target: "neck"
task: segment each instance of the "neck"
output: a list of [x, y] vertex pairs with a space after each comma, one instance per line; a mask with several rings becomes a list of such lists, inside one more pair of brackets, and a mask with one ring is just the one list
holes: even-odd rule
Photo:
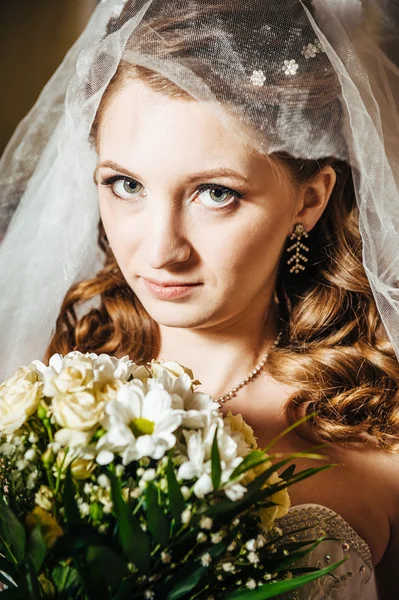
[[227, 392], [246, 377], [267, 353], [278, 335], [279, 330], [278, 323], [277, 306], [273, 300], [269, 300], [269, 306], [258, 311], [246, 311], [245, 316], [238, 316], [229, 323], [224, 323], [214, 328], [200, 329], [183, 329], [160, 326], [161, 344], [158, 360], [173, 360], [191, 369], [195, 376], [202, 384], [198, 389], [217, 398]]

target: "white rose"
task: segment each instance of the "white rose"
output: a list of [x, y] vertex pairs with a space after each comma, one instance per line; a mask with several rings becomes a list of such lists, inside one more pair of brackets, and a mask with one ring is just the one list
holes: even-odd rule
[[41, 399], [43, 385], [38, 379], [38, 374], [36, 370], [25, 367], [21, 367], [15, 375], [0, 385], [0, 433], [9, 435], [17, 431], [36, 410]]
[[59, 394], [52, 399], [52, 409], [53, 415], [57, 423], [62, 427], [73, 430], [83, 431], [87, 431], [92, 429], [100, 423], [104, 415], [105, 402], [95, 394], [87, 391], [71, 394]]
[[93, 434], [95, 430], [81, 431], [71, 429], [63, 428], [55, 432], [54, 438], [56, 443], [60, 444], [60, 446], [73, 448], [80, 447], [84, 447], [88, 445]]
[[93, 361], [89, 357], [82, 354], [74, 352], [67, 355], [62, 359], [61, 355], [55, 355], [50, 359], [49, 366], [42, 374], [44, 384], [43, 395], [50, 397], [54, 397], [60, 393], [63, 394], [67, 393], [72, 394], [81, 392], [87, 389], [92, 389], [94, 385], [95, 377]]
[[153, 377], [156, 378], [162, 379], [163, 373], [167, 373], [172, 379], [176, 379], [182, 375], [187, 374], [190, 378], [194, 386], [200, 382], [195, 381], [194, 378], [193, 372], [189, 369], [185, 367], [174, 361], [167, 361], [159, 363], [153, 360], [150, 365], [150, 369]]

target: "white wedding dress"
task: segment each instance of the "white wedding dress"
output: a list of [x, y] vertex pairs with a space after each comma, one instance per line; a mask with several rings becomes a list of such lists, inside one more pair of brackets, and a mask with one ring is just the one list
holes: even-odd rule
[[336, 513], [328, 508], [317, 504], [303, 504], [291, 507], [288, 514], [279, 521], [278, 525], [284, 530], [295, 531], [309, 525], [310, 530], [293, 535], [297, 541], [317, 539], [325, 533], [328, 538], [336, 538], [323, 541], [317, 548], [303, 559], [299, 565], [322, 568], [346, 558], [347, 560], [330, 575], [322, 578], [295, 591], [288, 595], [280, 596], [281, 599], [300, 600], [378, 600], [378, 596], [370, 549], [366, 542], [359, 536], [345, 520]]

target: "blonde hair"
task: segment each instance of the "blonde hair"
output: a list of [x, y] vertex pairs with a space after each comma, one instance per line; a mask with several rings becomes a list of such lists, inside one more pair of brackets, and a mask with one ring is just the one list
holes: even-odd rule
[[[323, 440], [340, 444], [359, 444], [367, 440], [370, 446], [393, 452], [399, 450], [399, 409], [398, 400], [399, 366], [391, 346], [383, 332], [381, 321], [362, 263], [362, 247], [358, 224], [355, 194], [351, 169], [347, 163], [328, 157], [318, 161], [300, 160], [280, 152], [270, 157], [276, 165], [282, 166], [295, 187], [311, 180], [327, 164], [336, 170], [337, 180], [326, 210], [310, 235], [310, 260], [306, 272], [299, 276], [291, 275], [285, 261], [281, 262], [276, 289], [283, 328], [280, 346], [269, 354], [268, 370], [274, 378], [298, 389], [286, 403], [286, 417], [292, 423], [305, 409], [307, 414], [318, 413], [309, 422], [312, 434]], [[100, 222], [99, 243], [105, 254], [105, 266], [94, 278], [74, 285], [65, 297], [47, 355], [57, 352], [66, 353], [73, 350], [104, 352], [120, 356], [128, 354], [135, 362], [146, 363], [159, 353], [159, 327], [146, 311], [125, 280], [117, 265]], [[100, 124], [111, 99], [128, 78], [139, 79], [155, 90], [170, 97], [194, 101], [186, 92], [158, 73], [122, 61], [104, 94], [92, 130], [92, 140], [96, 144]], [[76, 312], [79, 306], [99, 296], [101, 304], [80, 318]], [[319, 87], [317, 93], [323, 94], [323, 88]]]

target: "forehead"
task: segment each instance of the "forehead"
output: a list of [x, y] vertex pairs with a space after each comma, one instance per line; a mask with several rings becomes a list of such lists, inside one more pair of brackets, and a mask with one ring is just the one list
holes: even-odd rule
[[104, 112], [99, 131], [99, 151], [101, 159], [111, 159], [124, 164], [129, 157], [134, 161], [137, 169], [137, 162], [156, 161], [160, 160], [172, 163], [174, 158], [179, 161], [179, 169], [204, 168], [217, 164], [247, 171], [258, 167], [261, 163], [265, 169], [266, 158], [256, 153], [249, 143], [248, 138], [237, 122], [208, 103], [170, 97], [154, 90], [140, 81], [132, 80], [125, 82], [122, 88], [114, 94]]

